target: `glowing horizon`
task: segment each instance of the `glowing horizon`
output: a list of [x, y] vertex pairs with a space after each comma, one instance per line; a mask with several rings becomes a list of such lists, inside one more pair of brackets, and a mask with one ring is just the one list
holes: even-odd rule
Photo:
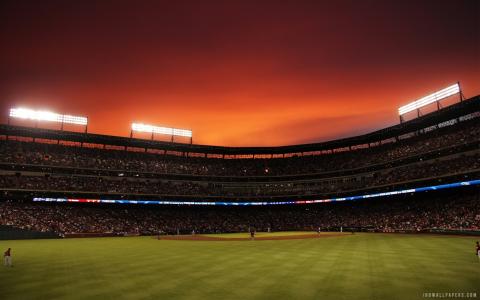
[[[195, 132], [195, 144], [230, 146], [274, 146], [318, 142], [362, 134], [398, 123], [398, 108], [410, 100], [458, 81], [466, 98], [480, 94], [480, 73], [478, 17], [479, 1], [420, 1], [414, 5], [407, 1], [372, 1], [367, 5], [360, 1], [345, 0], [291, 1], [184, 1], [180, 4], [174, 1], [85, 1], [73, 0], [68, 2], [24, 0], [18, 1], [6, 0], [0, 35], [0, 111], [7, 112], [10, 107], [48, 108], [81, 116], [88, 116], [88, 131], [107, 135], [128, 136], [131, 131], [131, 123], [139, 121], [145, 124], [167, 124], [171, 127], [188, 129]], [[7, 113], [1, 113], [0, 122], [7, 123]], [[443, 101], [447, 106], [452, 97]]]

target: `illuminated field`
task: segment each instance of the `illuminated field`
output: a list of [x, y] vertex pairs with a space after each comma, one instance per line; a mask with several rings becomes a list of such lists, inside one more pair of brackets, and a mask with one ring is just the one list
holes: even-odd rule
[[475, 292], [480, 298], [480, 263], [474, 253], [475, 238], [470, 237], [382, 234], [358, 234], [334, 237], [275, 241], [250, 241], [207, 242], [158, 240], [152, 237], [0, 241], [0, 249], [12, 248], [14, 268], [0, 268], [0, 296], [1, 300], [12, 299], [422, 299], [423, 292]]

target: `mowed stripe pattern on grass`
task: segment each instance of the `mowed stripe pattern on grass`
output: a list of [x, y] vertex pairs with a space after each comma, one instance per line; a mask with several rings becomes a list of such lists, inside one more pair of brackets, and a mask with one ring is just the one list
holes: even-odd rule
[[160, 241], [150, 237], [9, 241], [0, 241], [0, 249], [12, 247], [14, 268], [0, 268], [0, 299], [7, 299], [349, 299], [422, 299], [422, 292], [476, 292], [480, 298], [480, 263], [474, 253], [474, 238], [441, 236], [382, 234], [356, 234], [325, 239], [315, 239], [250, 242], [246, 241], [230, 242]]

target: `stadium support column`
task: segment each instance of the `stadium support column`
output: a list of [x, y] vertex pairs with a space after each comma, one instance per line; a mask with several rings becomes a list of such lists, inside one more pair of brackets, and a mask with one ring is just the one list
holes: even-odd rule
[[[87, 124], [85, 124], [85, 132], [84, 130], [85, 136], [88, 132], [88, 117], [86, 118], [87, 120]], [[84, 143], [84, 142], [82, 140], [81, 145], [82, 148]], [[87, 138], [86, 135], [85, 138]]]
[[[10, 125], [11, 120], [10, 119], [10, 115], [8, 115], [7, 124]], [[6, 135], [6, 139], [8, 142], [9, 137], [8, 133]], [[8, 132], [8, 130], [6, 131]]]
[[[35, 128], [38, 128], [38, 120], [35, 120]], [[35, 136], [34, 138], [33, 136], [33, 142], [37, 141], [36, 140]]]
[[457, 83], [459, 87], [459, 97], [461, 103], [465, 98], [462, 91], [460, 84], [460, 82], [457, 82]]
[[[62, 120], [60, 130], [63, 131], [64, 129], [64, 122], [62, 117]], [[57, 146], [60, 142], [60, 139], [58, 137], [57, 142]]]

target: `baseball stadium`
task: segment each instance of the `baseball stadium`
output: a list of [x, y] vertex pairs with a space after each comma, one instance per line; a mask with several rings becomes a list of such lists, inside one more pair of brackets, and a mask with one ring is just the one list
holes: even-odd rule
[[202, 0], [39, 0], [3, 0], [0, 4], [0, 246], [0, 300], [154, 300], [381, 300], [480, 299], [480, 0]]
[[[134, 131], [162, 131], [156, 126], [132, 124], [132, 137], [100, 135], [81, 130], [73, 131], [13, 125], [31, 118], [43, 118], [44, 113], [23, 109], [11, 108], [9, 124], [0, 125], [1, 144], [0, 213], [2, 248], [13, 248], [13, 267], [0, 273], [3, 299], [228, 299], [317, 299], [333, 297], [337, 299], [409, 299], [458, 293], [472, 298], [479, 293], [479, 261], [472, 248], [480, 232], [480, 96], [464, 99], [457, 83], [434, 95], [438, 102], [438, 93], [459, 98], [456, 103], [424, 115], [419, 114], [420, 108], [411, 108], [418, 117], [362, 135], [319, 143], [274, 147], [220, 147], [137, 138]], [[59, 116], [62, 121], [86, 127], [81, 117]]]

